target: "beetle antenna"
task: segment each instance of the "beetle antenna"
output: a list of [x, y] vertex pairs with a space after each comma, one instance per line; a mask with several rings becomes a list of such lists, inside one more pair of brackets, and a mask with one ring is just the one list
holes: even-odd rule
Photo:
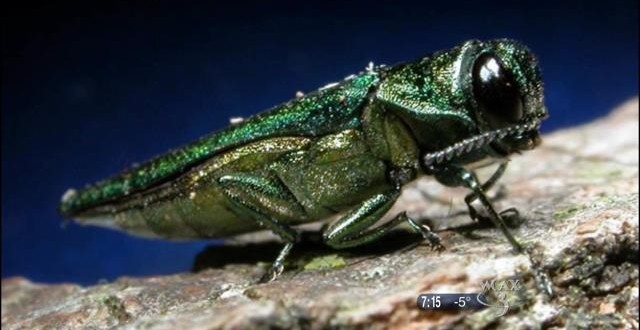
[[426, 167], [449, 161], [462, 155], [481, 148], [499, 139], [514, 135], [518, 135], [528, 131], [538, 129], [541, 123], [540, 121], [532, 121], [534, 122], [524, 124], [516, 125], [504, 128], [483, 133], [460, 141], [444, 149], [424, 155], [423, 160], [423, 165]]

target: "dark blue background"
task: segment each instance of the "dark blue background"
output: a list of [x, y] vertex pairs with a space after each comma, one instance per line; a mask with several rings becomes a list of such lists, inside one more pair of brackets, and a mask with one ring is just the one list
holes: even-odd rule
[[298, 1], [276, 6], [241, 4], [229, 6], [199, 4], [188, 8], [158, 3], [150, 7], [117, 2], [94, 9], [83, 3], [3, 9], [2, 62], [2, 276], [21, 275], [42, 282], [72, 281], [87, 284], [124, 275], [138, 276], [186, 271], [207, 242], [179, 244], [138, 239], [107, 230], [71, 225], [64, 229], [56, 210], [61, 194], [69, 187], [78, 187], [110, 175], [126, 167], [227, 125], [231, 116], [247, 116], [292, 98], [297, 90], [309, 91], [363, 69], [369, 61], [388, 64], [413, 59], [471, 38], [513, 37], [522, 41], [539, 55], [545, 77], [547, 102], [551, 117], [544, 126], [545, 131], [582, 123], [602, 115], [616, 105], [638, 93], [638, 30], [637, 1], [533, 1], [449, 1], [437, 4], [426, 1], [412, 3], [395, 0], [381, 6], [368, 2], [334, 4]]

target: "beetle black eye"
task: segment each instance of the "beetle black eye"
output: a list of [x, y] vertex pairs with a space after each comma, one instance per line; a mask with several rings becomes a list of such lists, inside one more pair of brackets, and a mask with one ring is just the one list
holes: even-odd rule
[[523, 114], [523, 107], [520, 92], [517, 84], [511, 72], [505, 69], [499, 60], [492, 54], [486, 53], [479, 56], [474, 63], [472, 74], [473, 82], [473, 91], [475, 98], [481, 109], [501, 121], [506, 121], [510, 123], [516, 122], [522, 118]]

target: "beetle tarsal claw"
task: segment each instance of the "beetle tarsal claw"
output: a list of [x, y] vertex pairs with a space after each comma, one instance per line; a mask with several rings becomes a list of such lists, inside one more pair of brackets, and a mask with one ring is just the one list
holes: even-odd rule
[[276, 264], [278, 265], [273, 265], [266, 271], [264, 275], [260, 278], [259, 283], [268, 283], [274, 280], [283, 272], [284, 268], [285, 267], [281, 264]]
[[446, 249], [444, 245], [442, 245], [440, 237], [436, 234], [430, 231], [429, 230], [429, 235], [424, 239], [428, 242], [429, 246], [433, 251], [440, 252], [444, 251]]
[[504, 221], [507, 226], [511, 228], [516, 228], [520, 226], [524, 221], [524, 220], [520, 215], [519, 210], [514, 207], [510, 207], [500, 212], [500, 215]]
[[432, 250], [439, 252], [445, 250], [444, 244], [442, 245], [440, 237], [432, 231], [430, 227], [426, 225], [421, 223], [417, 223], [412, 219], [407, 217], [407, 220], [413, 229], [420, 233], [424, 239], [428, 244]]

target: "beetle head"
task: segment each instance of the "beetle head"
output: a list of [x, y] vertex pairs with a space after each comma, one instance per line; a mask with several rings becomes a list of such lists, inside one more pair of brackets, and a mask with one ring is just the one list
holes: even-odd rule
[[[525, 46], [510, 40], [501, 39], [482, 43], [477, 43], [472, 52], [468, 53], [469, 59], [468, 71], [466, 75], [468, 93], [472, 96], [470, 100], [479, 130], [483, 132], [503, 130], [507, 128], [512, 128], [511, 133], [491, 143], [491, 147], [499, 154], [504, 155], [519, 151], [532, 149], [540, 143], [539, 130], [540, 122], [549, 116], [544, 103], [542, 79], [537, 59]], [[524, 128], [519, 130], [514, 128], [519, 127]]]
[[537, 60], [527, 48], [517, 42], [505, 39], [499, 39], [486, 42], [471, 40], [451, 49], [434, 53], [417, 61], [393, 66], [381, 71], [382, 82], [378, 88], [375, 98], [402, 118], [418, 142], [421, 152], [426, 155], [425, 163], [438, 163], [455, 159], [459, 162], [466, 163], [488, 156], [503, 157], [513, 153], [534, 148], [539, 142], [539, 125], [548, 115], [544, 104], [542, 78]]

